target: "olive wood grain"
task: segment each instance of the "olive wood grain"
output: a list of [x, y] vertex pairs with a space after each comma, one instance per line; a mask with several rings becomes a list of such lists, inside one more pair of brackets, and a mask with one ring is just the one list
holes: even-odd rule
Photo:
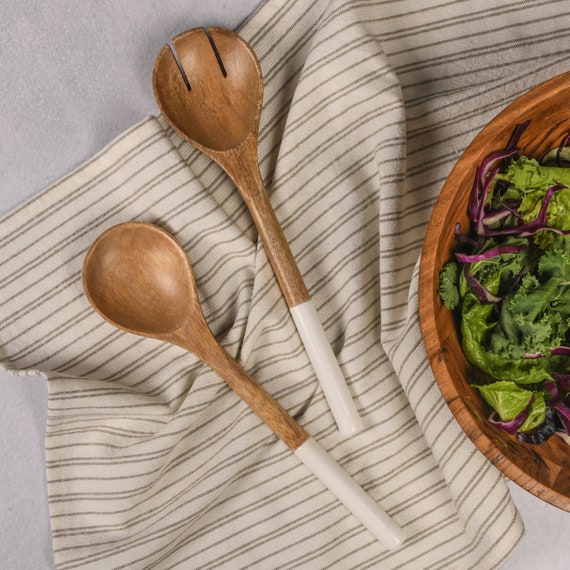
[[251, 47], [242, 38], [228, 30], [212, 27], [209, 31], [223, 65], [221, 66], [208, 36], [203, 28], [195, 28], [178, 35], [172, 41], [176, 56], [168, 45], [162, 49], [155, 63], [153, 74], [153, 86], [156, 99], [161, 112], [172, 127], [183, 137], [220, 165], [233, 181], [245, 201], [260, 235], [263, 245], [288, 305], [292, 307], [309, 300], [309, 294], [284, 234], [272, 207], [259, 170], [257, 141], [263, 96], [263, 85], [261, 67]]
[[467, 207], [477, 165], [489, 154], [505, 147], [516, 125], [531, 120], [520, 141], [521, 152], [526, 155], [539, 158], [557, 145], [570, 130], [570, 114], [567, 109], [570, 98], [570, 73], [565, 73], [542, 84], [522, 96], [506, 108], [479, 133], [465, 151], [451, 172], [435, 205], [427, 231], [422, 251], [419, 284], [420, 319], [427, 353], [437, 382], [445, 400], [458, 422], [480, 451], [503, 473], [523, 488], [540, 498], [562, 509], [570, 511], [570, 447], [556, 436], [539, 446], [518, 442], [516, 438], [486, 421], [489, 411], [482, 399], [471, 386], [482, 375], [465, 360], [452, 313], [443, 307], [437, 292], [440, 271], [456, 247], [453, 228], [458, 221], [465, 231], [468, 227]]
[[100, 315], [115, 326], [128, 332], [165, 341], [183, 348], [192, 353], [209, 365], [246, 403], [269, 428], [294, 452], [310, 437], [306, 431], [228, 354], [211, 333], [203, 315], [190, 263], [184, 251], [171, 235], [157, 226], [140, 222], [127, 222], [113, 227], [99, 236], [87, 253], [83, 267], [83, 285], [87, 298]]

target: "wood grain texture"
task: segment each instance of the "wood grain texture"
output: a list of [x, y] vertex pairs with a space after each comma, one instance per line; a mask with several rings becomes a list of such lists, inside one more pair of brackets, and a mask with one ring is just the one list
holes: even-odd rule
[[437, 290], [440, 270], [451, 257], [456, 245], [453, 229], [458, 221], [464, 229], [468, 227], [467, 205], [477, 165], [490, 153], [505, 147], [516, 125], [531, 120], [520, 141], [522, 154], [539, 158], [558, 145], [563, 136], [570, 132], [570, 117], [568, 113], [568, 102], [570, 98], [570, 73], [565, 73], [550, 80], [525, 94], [505, 109], [478, 134], [466, 150], [448, 177], [433, 211], [422, 250], [419, 287], [421, 325], [428, 356], [436, 379], [445, 400], [460, 425], [482, 453], [509, 478], [538, 497], [562, 509], [570, 511], [570, 447], [558, 437], [552, 437], [545, 444], [538, 446], [520, 443], [515, 437], [489, 423], [486, 419], [490, 411], [471, 385], [479, 374], [464, 358], [452, 313], [442, 306]]
[[[153, 73], [153, 86], [156, 99], [161, 112], [172, 127], [183, 137], [219, 164], [235, 184], [247, 205], [261, 238], [268, 257], [288, 305], [292, 307], [309, 300], [309, 294], [284, 234], [272, 207], [259, 170], [257, 140], [263, 97], [263, 79], [260, 65], [251, 47], [240, 37], [229, 30], [212, 27], [208, 29], [223, 66], [222, 68], [204, 28], [191, 29], [175, 37], [172, 41], [182, 72], [169, 46], [164, 47], [157, 58]], [[190, 89], [185, 81], [186, 76]]]
[[157, 226], [141, 222], [127, 222], [113, 227], [99, 236], [87, 253], [83, 267], [83, 285], [87, 298], [100, 315], [115, 326], [131, 333], [161, 340], [177, 345], [191, 352], [211, 367], [246, 403], [269, 428], [293, 451], [308, 439], [308, 434], [225, 350], [217, 341], [209, 329], [202, 312], [190, 263], [184, 251], [171, 235]]

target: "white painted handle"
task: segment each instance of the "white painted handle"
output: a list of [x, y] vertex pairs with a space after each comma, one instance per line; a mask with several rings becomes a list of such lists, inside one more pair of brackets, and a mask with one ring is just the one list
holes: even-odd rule
[[301, 304], [290, 307], [290, 311], [321, 386], [326, 399], [340, 431], [345, 435], [352, 435], [362, 429], [362, 423], [337, 360], [323, 329], [312, 301], [309, 300]]
[[310, 437], [293, 452], [360, 521], [387, 549], [394, 550], [401, 546], [405, 538], [403, 531], [385, 512], [340, 466], [319, 443]]

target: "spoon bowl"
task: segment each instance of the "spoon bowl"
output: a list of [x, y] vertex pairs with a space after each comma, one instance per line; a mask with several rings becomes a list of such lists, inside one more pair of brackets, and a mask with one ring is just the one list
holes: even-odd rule
[[88, 300], [100, 315], [115, 326], [128, 332], [165, 341], [180, 346], [193, 353], [211, 367], [242, 399], [252, 410], [373, 534], [379, 540], [390, 549], [399, 547], [404, 539], [401, 529], [383, 510], [293, 418], [233, 359], [217, 341], [209, 329], [202, 312], [190, 262], [182, 248], [171, 235], [157, 226], [141, 222], [127, 222], [110, 228], [96, 239], [86, 255], [83, 266], [83, 286]]
[[[203, 150], [226, 151], [236, 147], [250, 135], [256, 137], [261, 113], [263, 86], [259, 62], [247, 44], [237, 35], [223, 33], [220, 29], [212, 28], [209, 35], [203, 28], [195, 28], [177, 36], [170, 45], [161, 51], [155, 63], [154, 86], [156, 97], [163, 113], [177, 130]], [[228, 74], [225, 65], [233, 72]]]
[[84, 289], [89, 300], [99, 313], [116, 326], [134, 333], [159, 338], [180, 328], [188, 318], [188, 312], [197, 296], [193, 276], [186, 256], [167, 233], [139, 223], [130, 223], [116, 227], [100, 236], [95, 247], [91, 248], [85, 261], [83, 277]]

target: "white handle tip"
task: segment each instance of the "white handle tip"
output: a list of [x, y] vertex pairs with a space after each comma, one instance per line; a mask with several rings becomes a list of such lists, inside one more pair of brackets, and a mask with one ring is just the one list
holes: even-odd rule
[[343, 436], [351, 436], [361, 432], [363, 428], [363, 424], [361, 419], [359, 415], [350, 416], [346, 415], [348, 416], [343, 416], [344, 421], [338, 421], [337, 424], [339, 430]]
[[328, 341], [311, 299], [300, 304], [290, 307], [290, 311], [313, 367], [340, 432], [344, 435], [353, 435], [362, 429], [362, 423], [347, 385], [335, 355]]
[[400, 547], [406, 539], [403, 531], [393, 519], [389, 517], [379, 504], [358, 485], [326, 451], [310, 436], [294, 453], [356, 517], [387, 549], [394, 550]]

